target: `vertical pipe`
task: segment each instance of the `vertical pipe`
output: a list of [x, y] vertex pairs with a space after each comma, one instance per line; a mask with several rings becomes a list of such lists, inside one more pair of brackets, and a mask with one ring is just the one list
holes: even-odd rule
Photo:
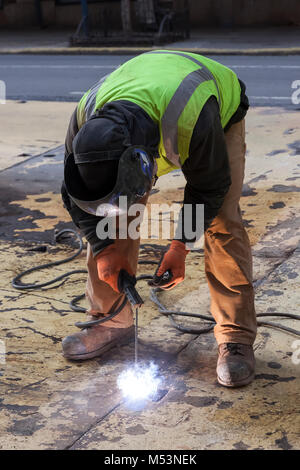
[[37, 19], [39, 27], [42, 29], [44, 26], [42, 11], [41, 4], [41, 0], [35, 0], [35, 7]]
[[130, 33], [132, 31], [131, 18], [131, 7], [130, 0], [121, 0], [121, 12], [122, 22], [123, 32], [126, 34]]
[[88, 36], [89, 32], [88, 19], [88, 9], [87, 0], [81, 0], [81, 4], [83, 21], [83, 29], [85, 36]]

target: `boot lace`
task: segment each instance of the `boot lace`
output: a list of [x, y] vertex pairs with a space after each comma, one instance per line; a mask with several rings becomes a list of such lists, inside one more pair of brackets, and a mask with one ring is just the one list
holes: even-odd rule
[[236, 343], [226, 343], [225, 348], [224, 346], [224, 351], [227, 352], [227, 351], [232, 354], [235, 355], [243, 355], [242, 351], [241, 350], [240, 344]]

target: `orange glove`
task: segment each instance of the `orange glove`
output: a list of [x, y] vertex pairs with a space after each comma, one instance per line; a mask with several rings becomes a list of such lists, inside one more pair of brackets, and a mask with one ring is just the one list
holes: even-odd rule
[[184, 280], [185, 274], [185, 262], [186, 256], [190, 251], [185, 249], [185, 244], [182, 242], [174, 239], [171, 243], [170, 247], [161, 260], [152, 280], [148, 284], [154, 287], [159, 287], [166, 290], [174, 287], [178, 284]]
[[100, 280], [105, 282], [111, 286], [114, 291], [120, 293], [118, 283], [120, 271], [123, 270], [127, 271], [131, 276], [135, 276], [126, 257], [117, 251], [115, 245], [111, 244], [106, 248], [95, 258], [97, 265], [98, 276]]

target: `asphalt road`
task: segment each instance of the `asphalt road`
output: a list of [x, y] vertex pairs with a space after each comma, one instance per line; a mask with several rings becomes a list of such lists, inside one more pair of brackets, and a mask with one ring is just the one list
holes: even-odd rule
[[[33, 55], [0, 55], [0, 79], [6, 83], [6, 98], [16, 100], [78, 101], [83, 93], [94, 83], [133, 56], [69, 56], [55, 55], [51, 56]], [[300, 63], [299, 56], [213, 56], [212, 58], [232, 68], [247, 85], [247, 93], [250, 99], [250, 103], [255, 106], [280, 106], [292, 109], [300, 109], [300, 104], [291, 102], [292, 93], [296, 91], [292, 87], [293, 82], [298, 81], [298, 89], [300, 85]], [[300, 103], [300, 92], [298, 95]]]

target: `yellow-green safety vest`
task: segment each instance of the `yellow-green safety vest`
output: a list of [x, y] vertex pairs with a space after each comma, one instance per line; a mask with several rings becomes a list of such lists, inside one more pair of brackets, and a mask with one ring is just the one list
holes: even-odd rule
[[127, 100], [140, 106], [152, 119], [159, 126], [160, 136], [158, 166], [157, 177], [182, 166], [189, 155], [189, 147], [194, 128], [200, 113], [207, 100], [213, 95], [218, 100], [222, 127], [224, 128], [239, 106], [241, 89], [237, 76], [232, 70], [221, 64], [198, 54], [175, 51], [157, 50], [142, 54], [126, 62], [110, 74], [104, 77], [85, 93], [77, 106], [77, 120], [79, 129], [99, 109], [109, 102], [120, 100]]

